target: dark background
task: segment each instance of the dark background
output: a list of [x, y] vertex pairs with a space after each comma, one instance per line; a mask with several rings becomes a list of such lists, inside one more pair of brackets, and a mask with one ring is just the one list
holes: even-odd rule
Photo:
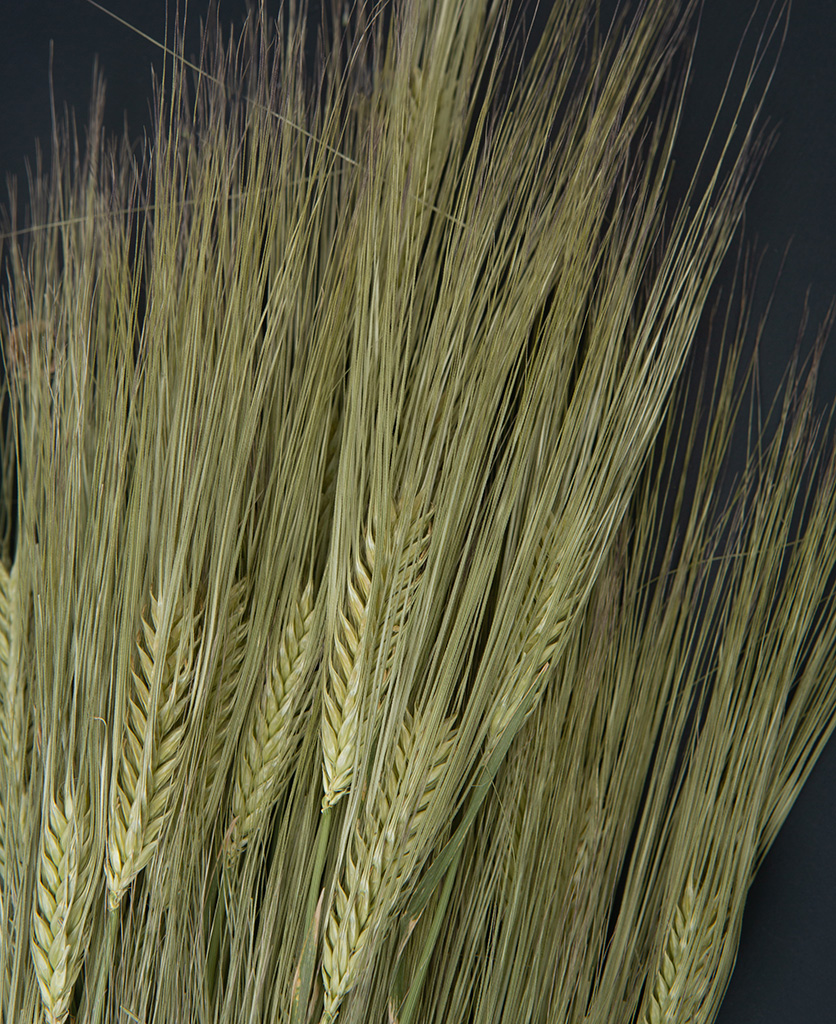
[[[780, 125], [780, 137], [759, 178], [747, 211], [746, 236], [763, 247], [762, 300], [767, 297], [789, 244], [762, 350], [762, 384], [766, 400], [774, 393], [795, 344], [805, 300], [809, 296], [811, 334], [836, 294], [836, 204], [833, 200], [836, 154], [836, 3], [801, 1], [792, 9], [787, 37], [766, 104], [766, 117]], [[817, 1024], [836, 1019], [836, 744], [831, 741], [798, 800], [749, 894], [737, 966], [719, 1019], [722, 1024]], [[56, 102], [74, 106], [85, 123], [93, 62], [97, 55], [107, 79], [106, 125], [120, 131], [124, 115], [135, 138], [150, 121], [150, 67], [161, 67], [160, 51], [82, 0], [0, 0], [0, 173], [23, 176], [25, 159], [33, 157], [35, 137], [49, 141], [49, 42], [54, 41], [52, 72]], [[682, 168], [691, 167], [709, 127], [731, 64], [754, 7], [754, 0], [705, 0], [697, 40], [690, 90], [680, 137], [679, 158]], [[157, 39], [163, 37], [166, 25], [166, 0], [107, 0], [108, 7]], [[836, 398], [836, 336], [822, 363], [821, 405]], [[220, 0], [224, 23], [239, 20], [245, 0]], [[207, 8], [207, 0], [192, 0], [190, 38], [197, 47], [197, 16]], [[754, 33], [764, 25], [766, 9], [755, 15]], [[754, 38], [751, 31], [743, 53], [751, 55]]]

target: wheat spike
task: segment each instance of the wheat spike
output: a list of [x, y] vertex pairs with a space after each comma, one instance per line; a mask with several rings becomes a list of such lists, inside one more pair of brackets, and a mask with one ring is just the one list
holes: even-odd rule
[[[8, 869], [7, 868], [7, 840], [8, 830], [6, 813], [2, 788], [0, 788], [0, 922], [4, 914], [3, 899], [6, 890]], [[2, 776], [0, 776], [0, 785], [2, 785]]]
[[[365, 547], [356, 560], [354, 574], [350, 580], [345, 612], [341, 608], [323, 698], [322, 725], [324, 808], [334, 805], [350, 787], [359, 730], [359, 689], [363, 657], [374, 663], [379, 653], [382, 639], [381, 632], [385, 619], [389, 620], [391, 628], [384, 672], [387, 676], [394, 662], [395, 644], [417, 590], [426, 562], [432, 530], [433, 509], [422, 512], [420, 496], [410, 509], [408, 531], [394, 565], [384, 566], [384, 620], [369, 628], [368, 604], [376, 555], [374, 532], [368, 527], [365, 536]], [[404, 514], [402, 508], [392, 510], [392, 521], [396, 526]]]
[[9, 673], [11, 649], [13, 641], [14, 625], [13, 615], [16, 568], [16, 562], [11, 571], [0, 561], [0, 670], [4, 684], [2, 696], [4, 712], [6, 703], [6, 681]]
[[246, 616], [248, 593], [247, 581], [239, 580], [233, 586], [230, 593], [221, 653], [211, 686], [207, 713], [207, 720], [210, 726], [210, 739], [205, 752], [205, 768], [204, 789], [207, 799], [216, 781], [219, 769], [223, 767], [223, 752], [239, 686], [241, 669], [244, 661], [249, 633], [249, 626]]
[[330, 542], [342, 439], [343, 419], [342, 403], [338, 397], [332, 408], [329, 423], [325, 454], [325, 460], [318, 514], [317, 541], [320, 562], [324, 562]]
[[[6, 879], [6, 860], [9, 835], [4, 801], [7, 795], [14, 793], [13, 786], [24, 786], [25, 752], [23, 743], [25, 707], [19, 670], [19, 617], [17, 609], [18, 586], [17, 559], [9, 572], [0, 561], [0, 758], [2, 762], [0, 798], [0, 891]], [[26, 804], [22, 800], [21, 809]]]
[[369, 615], [368, 606], [375, 561], [375, 542], [373, 529], [369, 526], [356, 558], [344, 607], [339, 609], [338, 620], [323, 691], [321, 734], [323, 761], [323, 809], [336, 804], [350, 786], [360, 725], [360, 686], [363, 650]]
[[[537, 602], [522, 628], [522, 642], [519, 655], [506, 683], [499, 688], [490, 719], [489, 743], [493, 744], [498, 740], [532, 690], [541, 690], [548, 677], [548, 671], [558, 645], [558, 628], [565, 617], [565, 613], [556, 613], [554, 603], [557, 590], [557, 571], [551, 572], [543, 582], [537, 585], [537, 567], [534, 568], [529, 586], [538, 588]], [[537, 557], [537, 564], [542, 565], [545, 545], [541, 542]], [[539, 648], [544, 637], [545, 645]]]
[[641, 1018], [641, 1024], [672, 1024], [677, 1019], [684, 994], [698, 1002], [707, 992], [706, 980], [718, 924], [717, 899], [712, 900], [709, 908], [700, 913], [697, 904], [697, 890], [690, 876], [670, 924], [660, 963]]
[[308, 644], [313, 612], [313, 585], [308, 583], [298, 602], [293, 607], [269, 669], [263, 689], [251, 706], [234, 773], [232, 801], [233, 825], [231, 832], [231, 852], [239, 852], [262, 826], [287, 779], [298, 748], [310, 704], [310, 695], [302, 692], [308, 663]]
[[[187, 723], [187, 710], [194, 680], [195, 635], [185, 633], [182, 602], [175, 608], [168, 638], [159, 634], [163, 604], [152, 596], [150, 625], [144, 618], [136, 646], [139, 666], [131, 670], [132, 687], [127, 710], [121, 750], [114, 770], [109, 813], [106, 869], [111, 910], [117, 908], [125, 892], [139, 872], [148, 864], [160, 841], [170, 810], [170, 800], [176, 781], [176, 771], [181, 759]], [[154, 677], [161, 663], [161, 682], [155, 703], [153, 690]]]
[[18, 579], [17, 560], [9, 572], [0, 562], [0, 699], [2, 712], [0, 716], [0, 740], [7, 770], [11, 779], [22, 778], [25, 758], [24, 741], [25, 704], [19, 668], [20, 660], [20, 628], [18, 608]]
[[[415, 597], [424, 569], [428, 554], [432, 531], [434, 508], [421, 512], [422, 503], [420, 497], [414, 502], [409, 519], [408, 532], [391, 575], [391, 584], [387, 589], [388, 599], [386, 613], [392, 618], [393, 628], [393, 639], [402, 630], [406, 615]], [[391, 668], [394, 652], [394, 644], [387, 653], [387, 668]], [[403, 515], [403, 511], [399, 510], [394, 515], [396, 523]]]
[[[12, 629], [12, 593], [11, 576], [4, 564], [0, 561], [0, 744], [0, 758], [2, 758], [2, 771], [0, 775], [0, 783], [4, 782], [5, 778], [11, 767], [7, 721], [8, 711], [8, 699], [9, 667]], [[7, 831], [3, 792], [0, 788], [0, 894], [2, 894], [6, 875], [6, 837]]]
[[94, 865], [92, 855], [90, 808], [74, 798], [70, 786], [65, 786], [63, 800], [57, 801], [50, 792], [46, 795], [38, 862], [35, 905], [33, 910], [30, 949], [46, 1021], [50, 1024], [60, 1024], [67, 1019], [74, 985], [82, 965], [87, 940], [89, 908]]
[[355, 828], [324, 931], [322, 965], [324, 992], [323, 1024], [334, 1020], [345, 997], [356, 984], [372, 950], [371, 940], [377, 923], [384, 921], [397, 900], [406, 881], [399, 869], [399, 856], [410, 856], [424, 815], [446, 767], [454, 742], [452, 722], [444, 722], [434, 742], [429, 768], [423, 775], [408, 777], [409, 768], [422, 753], [418, 743], [422, 731], [408, 711], [404, 717], [388, 775], [365, 805]]

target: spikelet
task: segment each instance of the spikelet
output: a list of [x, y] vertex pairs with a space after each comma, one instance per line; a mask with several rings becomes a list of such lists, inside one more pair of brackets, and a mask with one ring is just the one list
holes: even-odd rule
[[231, 586], [224, 629], [222, 649], [210, 688], [206, 716], [210, 729], [204, 757], [205, 772], [203, 788], [206, 801], [216, 782], [219, 770], [223, 769], [223, 752], [236, 699], [239, 690], [240, 674], [246, 652], [249, 626], [246, 615], [248, 595], [247, 580], [240, 580]]
[[28, 747], [24, 741], [26, 713], [23, 683], [19, 669], [20, 657], [20, 627], [18, 605], [18, 573], [16, 560], [10, 572], [0, 561], [0, 759], [2, 763], [0, 770], [0, 891], [5, 881], [9, 838], [8, 824], [4, 802], [9, 797], [11, 807], [16, 802], [20, 808], [21, 822], [25, 822], [26, 800], [15, 800], [15, 786], [18, 797], [25, 788]]
[[347, 599], [338, 612], [338, 621], [323, 689], [321, 726], [323, 790], [323, 809], [338, 802], [350, 786], [360, 726], [360, 686], [363, 652], [369, 616], [369, 601], [375, 562], [375, 540], [373, 530], [369, 524], [358, 552], [348, 586]]
[[543, 565], [543, 543], [541, 542], [534, 571], [529, 586], [537, 588], [537, 598], [533, 609], [523, 627], [521, 645], [517, 659], [504, 685], [498, 688], [489, 723], [489, 744], [495, 744], [532, 690], [539, 692], [546, 683], [550, 666], [558, 645], [558, 629], [565, 617], [565, 611], [559, 611], [554, 607], [557, 588], [557, 571], [549, 572], [544, 581], [537, 582], [538, 568]]
[[[402, 548], [398, 553], [397, 560], [389, 572], [390, 580], [386, 590], [387, 603], [385, 613], [392, 623], [392, 635], [393, 641], [402, 629], [409, 609], [415, 597], [426, 563], [432, 532], [434, 509], [430, 508], [422, 512], [422, 502], [420, 497], [415, 500], [409, 516], [407, 531]], [[395, 649], [392, 643], [387, 652], [387, 671], [391, 669]], [[399, 522], [403, 517], [403, 509], [398, 509], [394, 514], [395, 521]]]
[[[396, 557], [383, 566], [383, 600], [382, 621], [370, 625], [368, 605], [377, 552], [373, 527], [368, 526], [349, 586], [345, 612], [341, 609], [323, 694], [322, 728], [324, 809], [336, 803], [350, 786], [360, 726], [359, 711], [359, 690], [364, 658], [372, 665], [377, 661], [384, 638], [383, 629], [388, 621], [389, 631], [385, 656], [384, 679], [391, 673], [396, 651], [396, 642], [414, 598], [424, 570], [432, 531], [433, 509], [423, 511], [420, 495], [410, 508], [405, 537]], [[403, 506], [399, 505], [392, 510], [391, 517], [395, 528], [399, 526], [404, 514]]]
[[325, 463], [321, 488], [318, 516], [317, 534], [318, 562], [324, 564], [329, 546], [333, 518], [342, 439], [343, 418], [342, 411], [342, 403], [338, 398], [332, 407], [325, 450]]
[[[0, 560], [0, 671], [5, 685], [8, 674], [14, 629], [13, 613], [15, 596], [16, 572], [16, 562], [10, 572]], [[2, 696], [3, 703], [5, 709], [5, 695], [6, 689], [4, 684]]]
[[[138, 667], [131, 670], [132, 686], [125, 718], [122, 743], [112, 779], [108, 831], [106, 870], [111, 910], [117, 908], [126, 890], [151, 859], [159, 843], [171, 810], [170, 804], [182, 755], [187, 724], [187, 713], [195, 676], [195, 624], [190, 635], [186, 630], [181, 602], [175, 607], [168, 637], [159, 634], [164, 604], [151, 596], [150, 623], [143, 619], [141, 634], [137, 638]], [[162, 664], [159, 693], [155, 703], [152, 688], [157, 664]]]
[[0, 750], [10, 778], [20, 777], [23, 771], [25, 757], [24, 742], [24, 695], [22, 691], [19, 668], [20, 650], [20, 627], [18, 609], [18, 581], [17, 560], [9, 572], [0, 562], [0, 702], [0, 745]]
[[269, 815], [290, 773], [310, 707], [310, 696], [303, 689], [308, 662], [308, 645], [314, 605], [312, 583], [308, 583], [298, 602], [293, 607], [267, 674], [265, 685], [250, 707], [243, 740], [237, 754], [233, 784], [232, 804], [233, 822], [230, 832], [229, 853], [238, 853], [259, 830]]
[[684, 997], [691, 1004], [700, 1002], [708, 992], [712, 948], [717, 936], [718, 915], [716, 898], [700, 912], [697, 901], [697, 891], [690, 876], [681, 898], [675, 909], [656, 974], [648, 993], [640, 1020], [642, 1024], [672, 1024], [677, 1020]]
[[101, 865], [93, 862], [91, 812], [85, 801], [75, 796], [67, 783], [62, 799], [56, 800], [52, 793], [45, 791], [43, 819], [38, 860], [35, 903], [33, 910], [30, 949], [46, 1021], [50, 1024], [60, 1024], [67, 1019], [74, 985], [82, 965], [89, 935], [89, 914], [93, 881]]
[[[455, 89], [448, 81], [442, 95], [431, 96], [427, 86], [426, 75], [420, 68], [414, 67], [410, 71], [407, 99], [408, 118], [404, 149], [407, 159], [414, 160], [413, 154], [418, 152], [421, 163], [413, 169], [416, 193], [423, 199], [435, 195], [444, 167], [449, 149], [453, 127], [452, 110], [456, 102]], [[430, 122], [432, 129], [431, 136], [421, 139], [420, 132], [426, 127], [427, 109], [429, 102], [432, 106]]]
[[[11, 575], [2, 562], [0, 562], [0, 759], [0, 786], [4, 783], [11, 766], [8, 729], [8, 701], [11, 647], [13, 628], [13, 596]], [[7, 828], [3, 789], [0, 788], [0, 893], [2, 893], [6, 875], [6, 842]]]
[[382, 780], [373, 796], [368, 797], [355, 828], [325, 927], [323, 939], [322, 974], [324, 990], [323, 1023], [333, 1021], [344, 998], [357, 983], [373, 950], [373, 937], [376, 926], [384, 922], [396, 903], [406, 882], [401, 865], [412, 855], [423, 816], [447, 766], [454, 744], [454, 729], [451, 721], [444, 722], [433, 742], [427, 771], [409, 778], [407, 773], [416, 756], [425, 756], [419, 723], [407, 712], [403, 721], [387, 778]]

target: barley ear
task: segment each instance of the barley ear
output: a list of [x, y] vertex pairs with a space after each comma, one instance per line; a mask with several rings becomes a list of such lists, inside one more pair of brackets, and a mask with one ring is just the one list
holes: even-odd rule
[[336, 1018], [342, 1001], [355, 986], [374, 952], [374, 935], [377, 928], [384, 924], [395, 907], [408, 879], [409, 866], [420, 852], [415, 847], [424, 817], [448, 763], [454, 743], [452, 722], [443, 722], [434, 741], [429, 768], [424, 772], [415, 772], [416, 760], [424, 754], [418, 741], [422, 733], [418, 722], [406, 712], [387, 775], [367, 799], [356, 825], [326, 923], [323, 939], [322, 974], [324, 990], [323, 1024], [328, 1024]]
[[14, 625], [13, 618], [13, 602], [14, 598], [11, 575], [2, 562], [0, 562], [0, 897], [2, 894], [6, 878], [6, 846], [7, 826], [4, 802], [5, 796], [4, 792], [6, 779], [12, 772], [12, 761], [10, 747], [8, 721], [9, 714], [10, 658]]
[[[144, 619], [136, 644], [138, 667], [131, 669], [131, 691], [127, 707], [121, 747], [114, 768], [111, 789], [106, 868], [110, 908], [116, 909], [129, 886], [151, 859], [160, 841], [171, 810], [170, 805], [185, 744], [187, 713], [195, 676], [195, 627], [187, 634], [181, 601], [175, 608], [168, 637], [160, 634], [163, 604], [152, 596], [149, 623]], [[155, 693], [155, 676], [160, 679]]]
[[[410, 607], [416, 595], [427, 559], [432, 533], [434, 508], [421, 512], [421, 500], [419, 496], [410, 511], [405, 539], [394, 565], [390, 568], [386, 612], [393, 620], [392, 632], [394, 640], [402, 628]], [[387, 653], [387, 670], [391, 669], [394, 653], [394, 642]], [[400, 508], [394, 515], [396, 523], [403, 519], [404, 511]]]
[[7, 682], [9, 674], [11, 651], [13, 643], [14, 621], [15, 582], [16, 570], [15, 566], [9, 571], [4, 564], [0, 560], [0, 673], [2, 673], [2, 691], [0, 691], [0, 699], [4, 717], [2, 725], [3, 729], [2, 737], [5, 749], [6, 742], [5, 727], [5, 717], [7, 705]]
[[250, 707], [241, 745], [237, 754], [233, 783], [232, 806], [233, 821], [229, 853], [238, 853], [265, 823], [288, 777], [297, 752], [311, 704], [311, 694], [303, 691], [308, 664], [308, 649], [314, 604], [312, 583], [308, 583], [299, 600], [293, 607], [268, 671], [264, 687]]
[[19, 810], [17, 846], [22, 849], [25, 844], [27, 802], [25, 795], [30, 761], [27, 728], [27, 711], [23, 678], [20, 671], [21, 630], [18, 587], [18, 563], [16, 558], [10, 571], [0, 561], [0, 765], [0, 883], [1, 888], [7, 877], [7, 857], [12, 848], [7, 809], [3, 802], [8, 800], [9, 808], [17, 806]]
[[20, 663], [20, 625], [18, 607], [18, 566], [16, 560], [10, 572], [0, 562], [0, 745], [0, 749], [10, 780], [23, 779], [25, 755], [24, 732], [25, 706], [19, 667]]
[[239, 580], [231, 588], [227, 609], [221, 652], [211, 683], [206, 714], [209, 727], [209, 738], [204, 755], [205, 776], [203, 785], [204, 799], [208, 800], [220, 772], [224, 769], [223, 754], [241, 678], [241, 669], [245, 658], [249, 633], [249, 625], [246, 614], [249, 589], [246, 580]]
[[324, 564], [330, 543], [342, 439], [343, 419], [342, 401], [338, 396], [332, 407], [329, 422], [328, 435], [326, 440], [325, 459], [319, 506], [317, 532], [318, 562], [320, 566]]
[[323, 790], [323, 809], [336, 804], [350, 787], [360, 727], [360, 685], [369, 614], [369, 601], [375, 561], [375, 542], [373, 532], [369, 526], [362, 542], [349, 580], [346, 600], [338, 612], [338, 620], [323, 687], [321, 727]]
[[[548, 680], [548, 672], [557, 651], [560, 632], [567, 618], [564, 600], [560, 607], [556, 606], [559, 568], [550, 572], [545, 581], [537, 582], [537, 568], [533, 573], [529, 587], [536, 591], [535, 603], [522, 628], [522, 634], [518, 657], [506, 681], [498, 689], [489, 724], [489, 743], [494, 746], [525, 701], [532, 710], [536, 705], [536, 696], [541, 693]], [[545, 552], [542, 544], [536, 560], [540, 565], [544, 564]]]
[[698, 895], [693, 879], [689, 877], [670, 924], [659, 964], [640, 1019], [642, 1024], [672, 1024], [677, 1018], [685, 996], [689, 1004], [698, 1002], [707, 994], [713, 948], [717, 937], [718, 927], [717, 898], [711, 900], [708, 906], [701, 909], [698, 905]]
[[91, 813], [89, 803], [73, 792], [69, 781], [64, 788], [63, 798], [59, 800], [46, 789], [37, 871], [35, 904], [33, 910], [30, 949], [46, 1021], [50, 1024], [60, 1024], [67, 1019], [74, 986], [82, 965], [89, 936], [89, 916], [92, 888], [91, 880], [100, 869], [98, 863], [93, 873]]

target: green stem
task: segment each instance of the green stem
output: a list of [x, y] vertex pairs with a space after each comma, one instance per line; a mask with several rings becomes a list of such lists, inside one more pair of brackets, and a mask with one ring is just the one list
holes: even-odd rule
[[118, 906], [109, 911], [104, 948], [99, 953], [93, 1004], [90, 1020], [92, 1024], [98, 1024], [101, 1019], [106, 994], [108, 975], [115, 947], [116, 937], [120, 921], [120, 909]]
[[210, 1005], [214, 999], [217, 985], [217, 966], [219, 957], [221, 937], [226, 922], [225, 901], [222, 894], [218, 899], [219, 879], [221, 870], [220, 861], [216, 866], [209, 890], [208, 905], [210, 912], [214, 911], [212, 922], [212, 929], [207, 954], [206, 973], [205, 977], [208, 997]]
[[331, 824], [332, 809], [329, 805], [321, 814], [317, 835], [315, 860], [308, 894], [305, 918], [305, 941], [299, 967], [298, 981], [292, 1002], [290, 1024], [302, 1024], [309, 1002], [317, 949], [318, 930], [315, 926], [315, 919], [320, 898], [320, 888]]
[[417, 1007], [422, 987], [437, 940], [445, 917], [461, 855], [461, 847], [448, 868], [428, 936], [425, 941], [417, 967], [410, 983], [410, 987], [406, 997], [399, 1006], [396, 1017], [398, 1024], [410, 1024]]
[[316, 855], [306, 909], [306, 929], [311, 926], [319, 896], [320, 886], [331, 825], [332, 807], [328, 806], [321, 814], [317, 837]]

